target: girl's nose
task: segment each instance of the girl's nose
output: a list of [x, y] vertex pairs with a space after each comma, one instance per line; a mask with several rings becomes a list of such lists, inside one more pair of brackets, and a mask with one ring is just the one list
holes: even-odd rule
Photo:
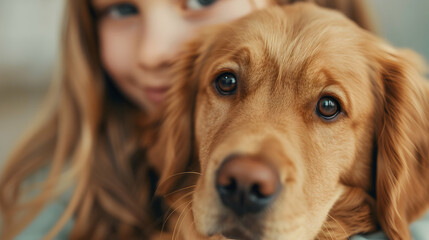
[[180, 16], [176, 9], [161, 4], [158, 6], [152, 6], [151, 11], [147, 11], [142, 19], [143, 23], [139, 45], [139, 50], [138, 55], [139, 61], [139, 65], [146, 70], [151, 71], [158, 70], [161, 68], [165, 68], [171, 65], [178, 54], [181, 46], [185, 40], [189, 39], [188, 28], [185, 19]]

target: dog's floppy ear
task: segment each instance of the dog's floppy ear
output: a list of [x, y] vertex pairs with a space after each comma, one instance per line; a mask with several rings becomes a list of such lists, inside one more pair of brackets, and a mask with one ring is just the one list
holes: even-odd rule
[[160, 195], [164, 195], [173, 189], [184, 174], [182, 174], [192, 163], [198, 161], [193, 161], [193, 146], [194, 142], [193, 135], [193, 116], [196, 94], [198, 86], [198, 72], [197, 67], [204, 43], [203, 37], [199, 37], [187, 45], [180, 59], [172, 66], [173, 71], [172, 88], [168, 91], [166, 102], [160, 113], [160, 125], [158, 130], [156, 143], [149, 151], [149, 159], [158, 171], [160, 175], [159, 184], [156, 193]]
[[408, 227], [409, 223], [419, 217], [428, 206], [429, 200], [429, 93], [428, 84], [424, 78], [422, 71], [417, 68], [423, 66], [416, 57], [418, 55], [410, 52], [395, 50], [382, 43], [377, 50], [372, 52], [378, 66], [374, 66], [377, 72], [375, 77], [378, 90], [377, 96], [380, 103], [377, 110], [376, 137], [377, 144], [376, 181], [377, 214], [379, 222], [389, 239], [411, 239]]

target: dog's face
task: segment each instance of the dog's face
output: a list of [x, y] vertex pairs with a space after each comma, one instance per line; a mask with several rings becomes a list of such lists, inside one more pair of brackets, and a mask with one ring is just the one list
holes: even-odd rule
[[[199, 67], [199, 82], [195, 113], [195, 134], [202, 175], [195, 190], [193, 212], [197, 229], [205, 234], [236, 232], [248, 236], [259, 236], [265, 239], [276, 239], [277, 235], [289, 239], [311, 239], [317, 234], [333, 205], [345, 190], [345, 181], [353, 181], [368, 190], [371, 182], [370, 170], [374, 131], [375, 101], [365, 59], [357, 35], [348, 33], [335, 21], [329, 26], [324, 22], [314, 22], [296, 32], [309, 16], [289, 16], [299, 14], [278, 9], [265, 16], [261, 15], [233, 26], [216, 35], [214, 43]], [[271, 173], [276, 178], [273, 183], [266, 183], [258, 179], [253, 179], [255, 185], [274, 185], [276, 195], [260, 212], [248, 213], [243, 209], [243, 218], [230, 209], [240, 207], [223, 204], [216, 183], [221, 165], [232, 156], [239, 158], [252, 158], [273, 169]], [[235, 166], [250, 174], [257, 174], [248, 171], [262, 171], [258, 165], [251, 170], [245, 160], [236, 160]], [[240, 181], [239, 173], [229, 173], [230, 181]], [[251, 194], [244, 193], [242, 198], [252, 198]], [[274, 24], [276, 18], [282, 19], [281, 24]]]
[[189, 114], [191, 124], [190, 128], [182, 127], [191, 133], [189, 144], [191, 155], [197, 156], [201, 172], [192, 197], [192, 214], [196, 229], [203, 236], [222, 235], [226, 237], [244, 239], [284, 239], [345, 238], [355, 233], [374, 231], [377, 225], [377, 211], [383, 211], [377, 204], [376, 183], [388, 191], [389, 187], [378, 183], [375, 160], [380, 153], [379, 147], [376, 143], [382, 139], [380, 132], [388, 130], [378, 128], [379, 121], [384, 121], [383, 111], [389, 111], [385, 98], [389, 91], [381, 70], [383, 64], [378, 59], [381, 50], [390, 51], [389, 47], [359, 28], [339, 14], [309, 5], [299, 5], [291, 7], [270, 9], [241, 20], [232, 25], [216, 29], [204, 35], [191, 46], [191, 53], [180, 66], [183, 80], [173, 95], [175, 106], [188, 104], [177, 99], [191, 99], [194, 104], [180, 114]]

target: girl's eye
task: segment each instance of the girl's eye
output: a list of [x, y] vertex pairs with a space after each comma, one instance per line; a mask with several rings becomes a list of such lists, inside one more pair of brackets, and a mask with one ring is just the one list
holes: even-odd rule
[[109, 7], [106, 12], [106, 16], [116, 19], [127, 18], [125, 17], [130, 17], [139, 13], [139, 12], [136, 6], [132, 4], [128, 3], [119, 3], [121, 4], [116, 4]]
[[193, 10], [199, 10], [207, 7], [215, 3], [218, 0], [184, 0], [186, 1], [185, 6], [186, 9]]

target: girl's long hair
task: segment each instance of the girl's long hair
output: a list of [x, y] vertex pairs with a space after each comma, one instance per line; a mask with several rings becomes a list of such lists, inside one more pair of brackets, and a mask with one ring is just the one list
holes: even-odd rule
[[[0, 177], [0, 208], [2, 220], [2, 229], [0, 239], [11, 239], [18, 235], [40, 213], [43, 208], [65, 194], [72, 193], [64, 212], [45, 238], [51, 239], [56, 236], [68, 221], [73, 218], [75, 223], [70, 235], [70, 239], [118, 239], [147, 238], [157, 223], [156, 216], [160, 216], [160, 211], [154, 212], [152, 196], [155, 175], [151, 171], [145, 159], [145, 150], [142, 143], [150, 141], [151, 134], [147, 134], [146, 128], [150, 128], [144, 121], [148, 116], [128, 101], [117, 89], [101, 67], [96, 31], [95, 18], [88, 0], [68, 0], [64, 26], [60, 63], [40, 120], [19, 144], [6, 163]], [[312, 0], [322, 5], [339, 9], [366, 29], [372, 29], [365, 7], [360, 0]], [[27, 183], [27, 179], [38, 173], [46, 168], [47, 174], [37, 183]], [[292, 3], [298, 0], [273, 0], [280, 4]]]
[[[144, 159], [144, 151], [141, 138], [145, 131], [142, 121], [146, 118], [144, 113], [124, 98], [101, 68], [96, 33], [95, 18], [88, 0], [68, 0], [67, 5], [59, 70], [52, 86], [42, 118], [22, 141], [11, 155], [3, 169], [0, 181], [0, 208], [2, 219], [2, 230], [0, 239], [10, 239], [16, 236], [40, 213], [43, 208], [65, 194], [72, 193], [65, 210], [51, 231], [47, 234], [47, 238], [53, 238], [72, 217], [76, 221], [70, 236], [73, 239], [115, 239], [147, 236], [155, 220], [148, 220], [151, 216], [150, 199], [151, 186], [150, 171]], [[26, 184], [26, 179], [46, 168], [47, 175], [37, 183]]]

